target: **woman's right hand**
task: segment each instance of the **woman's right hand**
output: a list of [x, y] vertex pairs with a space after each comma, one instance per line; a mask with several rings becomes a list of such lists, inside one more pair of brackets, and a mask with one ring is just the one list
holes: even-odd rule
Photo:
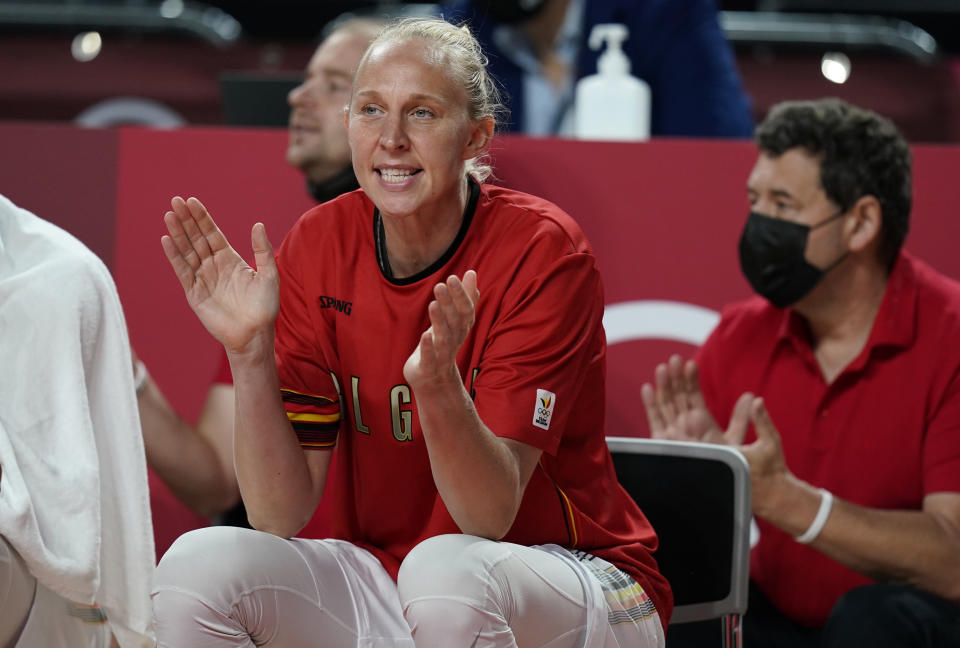
[[269, 340], [272, 348], [273, 330], [279, 307], [278, 277], [273, 250], [261, 222], [254, 225], [251, 235], [256, 267], [252, 269], [230, 245], [202, 203], [193, 196], [185, 201], [177, 195], [171, 202], [172, 209], [163, 216], [168, 233], [161, 238], [162, 247], [184, 290], [189, 304], [209, 332], [231, 353], [250, 352], [258, 342]]

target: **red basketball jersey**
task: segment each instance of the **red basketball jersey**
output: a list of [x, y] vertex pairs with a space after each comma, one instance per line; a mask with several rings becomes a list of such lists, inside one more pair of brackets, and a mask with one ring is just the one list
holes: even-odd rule
[[457, 357], [458, 370], [484, 424], [498, 436], [519, 440], [544, 451], [506, 541], [529, 545], [551, 543], [601, 556], [633, 576], [653, 600], [666, 625], [672, 606], [671, 594], [651, 555], [657, 538], [644, 516], [617, 482], [604, 437], [604, 384], [606, 343], [602, 326], [603, 288], [592, 248], [575, 222], [555, 205], [531, 195], [471, 182], [471, 197], [459, 234], [439, 260], [414, 277], [391, 279], [375, 207], [361, 190], [307, 211], [287, 236], [278, 253], [281, 303], [276, 342], [281, 387], [289, 416], [304, 448], [335, 448], [325, 497], [334, 497], [331, 537], [349, 540], [372, 551], [394, 576], [407, 551], [426, 538], [459, 531], [435, 488], [412, 389], [406, 384], [401, 370], [429, 324], [427, 310], [436, 283], [471, 269], [477, 271], [480, 294], [474, 324]]

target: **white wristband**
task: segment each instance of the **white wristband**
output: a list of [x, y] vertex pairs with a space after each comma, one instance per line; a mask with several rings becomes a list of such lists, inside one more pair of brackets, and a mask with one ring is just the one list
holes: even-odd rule
[[144, 363], [138, 359], [134, 368], [134, 376], [135, 392], [138, 396], [142, 392], [146, 385], [149, 374]]
[[808, 544], [817, 538], [824, 526], [831, 512], [834, 497], [833, 494], [825, 489], [820, 489], [821, 495], [821, 500], [819, 508], [812, 522], [807, 530], [802, 534], [795, 538], [796, 541], [803, 544]]

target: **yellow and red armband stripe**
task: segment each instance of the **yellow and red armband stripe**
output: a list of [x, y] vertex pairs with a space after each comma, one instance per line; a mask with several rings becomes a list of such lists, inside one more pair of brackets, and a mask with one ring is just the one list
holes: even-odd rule
[[305, 448], [329, 448], [336, 445], [340, 424], [340, 417], [339, 399], [332, 399], [324, 396], [307, 394], [287, 389], [280, 389], [287, 416], [298, 438], [300, 445]]

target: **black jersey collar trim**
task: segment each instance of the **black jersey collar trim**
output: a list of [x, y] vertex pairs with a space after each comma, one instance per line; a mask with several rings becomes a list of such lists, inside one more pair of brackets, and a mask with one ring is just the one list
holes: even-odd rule
[[428, 267], [416, 274], [406, 278], [395, 278], [389, 264], [386, 247], [385, 233], [382, 218], [379, 209], [375, 207], [373, 218], [373, 231], [377, 261], [378, 265], [383, 276], [394, 285], [410, 285], [434, 273], [449, 261], [460, 245], [468, 230], [476, 209], [480, 192], [480, 186], [472, 176], [468, 175], [468, 185], [470, 194], [465, 208], [461, 225], [456, 237], [442, 255]]

